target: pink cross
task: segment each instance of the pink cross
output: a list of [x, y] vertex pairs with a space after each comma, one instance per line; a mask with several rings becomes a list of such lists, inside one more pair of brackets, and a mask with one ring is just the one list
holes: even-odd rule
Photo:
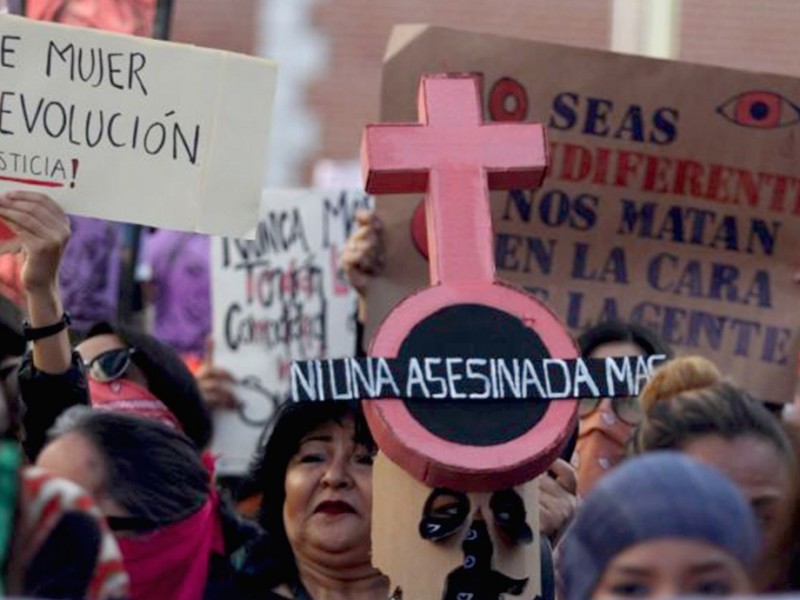
[[362, 141], [361, 154], [367, 192], [378, 194], [426, 192], [426, 214], [431, 284], [492, 283], [495, 272], [489, 189], [536, 188], [541, 184], [547, 165], [545, 131], [539, 123], [483, 123], [478, 77], [473, 75], [429, 75], [423, 77], [418, 100], [419, 123], [367, 125]]

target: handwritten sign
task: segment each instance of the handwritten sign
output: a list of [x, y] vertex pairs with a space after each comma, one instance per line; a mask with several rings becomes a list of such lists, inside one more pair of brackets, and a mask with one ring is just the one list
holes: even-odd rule
[[[493, 192], [494, 256], [499, 278], [520, 284], [549, 303], [574, 334], [603, 319], [633, 320], [651, 327], [680, 352], [706, 355], [761, 399], [784, 403], [793, 397], [796, 358], [800, 345], [795, 308], [800, 290], [793, 282], [800, 231], [800, 80], [586, 50], [439, 28], [406, 26], [395, 29], [383, 71], [383, 121], [412, 120], [416, 111], [415, 94], [421, 74], [443, 70], [483, 73], [483, 117], [492, 121], [538, 120], [548, 125], [550, 171], [539, 191]], [[368, 292], [368, 336], [403, 295], [425, 284], [424, 218], [417, 196], [404, 199], [379, 199], [376, 209], [386, 225], [387, 270]]]
[[0, 19], [0, 77], [4, 83], [0, 96], [0, 192], [18, 188], [48, 192], [71, 214], [222, 235], [245, 236], [252, 232], [257, 220], [276, 75], [274, 62], [227, 53], [2, 15]]
[[213, 328], [216, 361], [233, 373], [238, 382], [236, 392], [243, 405], [237, 413], [219, 413], [216, 418], [213, 451], [221, 456], [220, 472], [240, 473], [245, 470], [260, 437], [275, 408], [289, 399], [292, 361], [351, 356], [355, 351], [355, 294], [347, 285], [338, 266], [339, 256], [353, 227], [356, 209], [371, 207], [371, 200], [361, 192], [310, 190], [265, 191], [261, 220], [254, 241], [214, 239], [212, 243], [212, 276]]

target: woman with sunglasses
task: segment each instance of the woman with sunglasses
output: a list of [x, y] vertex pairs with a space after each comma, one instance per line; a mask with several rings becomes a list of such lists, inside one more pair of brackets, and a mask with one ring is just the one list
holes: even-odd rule
[[[59, 206], [46, 195], [19, 192], [0, 195], [0, 217], [16, 235], [11, 250], [21, 249], [25, 256], [21, 276], [27, 298], [29, 321], [25, 327], [25, 337], [32, 342], [32, 350], [25, 358], [19, 372], [20, 391], [27, 407], [24, 424], [26, 453], [32, 462], [47, 442], [47, 433], [59, 417], [74, 406], [90, 406], [89, 393], [99, 422], [116, 417], [110, 413], [131, 413], [170, 427], [172, 432], [161, 436], [165, 439], [176, 436], [182, 440], [177, 456], [186, 458], [188, 447], [193, 457], [182, 463], [191, 470], [200, 464], [204, 491], [208, 499], [217, 495], [207, 484], [212, 477], [200, 453], [211, 437], [210, 419], [194, 378], [174, 351], [150, 336], [121, 329], [116, 331], [104, 324], [97, 326], [78, 350], [84, 355], [72, 351], [68, 334], [69, 317], [64, 312], [58, 292], [58, 267], [70, 233], [68, 219]], [[209, 574], [210, 587], [225, 586], [229, 574], [229, 558], [236, 549], [258, 534], [257, 527], [244, 523], [222, 502], [214, 510], [214, 521], [221, 527], [224, 540], [222, 559], [217, 554]], [[131, 460], [146, 464], [159, 450], [146, 443], [130, 446], [133, 453]], [[136, 529], [138, 524], [152, 526], [141, 522], [142, 512], [135, 510], [128, 515], [105, 511], [110, 516], [134, 517], [133, 521], [114, 523], [119, 527]], [[88, 469], [69, 453], [64, 453], [62, 467], [74, 474]], [[183, 501], [169, 503], [165, 508], [172, 516], [184, 516], [187, 504]], [[142, 483], [150, 468], [144, 468], [131, 475], [128, 487]], [[115, 493], [125, 489], [117, 472], [115, 482], [107, 488]], [[93, 457], [102, 456], [103, 444], [86, 445], [95, 450]], [[111, 463], [95, 460], [92, 464], [102, 468]], [[107, 457], [116, 454], [106, 448]], [[168, 487], [167, 482], [150, 481]], [[119, 439], [127, 439], [120, 431]], [[85, 421], [93, 423], [94, 416]]]
[[[33, 461], [47, 440], [47, 432], [59, 415], [72, 406], [91, 404], [104, 409], [131, 412], [172, 424], [182, 431], [202, 450], [211, 438], [211, 421], [195, 379], [174, 351], [151, 336], [122, 328], [115, 330], [108, 324], [100, 324], [89, 332], [89, 338], [72, 351], [68, 334], [69, 317], [64, 311], [58, 288], [59, 264], [70, 234], [69, 220], [54, 200], [42, 194], [23, 192], [0, 194], [0, 217], [17, 237], [4, 243], [6, 251], [20, 250], [26, 255], [21, 272], [21, 282], [26, 294], [29, 319], [24, 329], [25, 338], [32, 343], [32, 351], [23, 361], [19, 374], [20, 391], [28, 409], [24, 419], [26, 455]], [[88, 381], [84, 371], [84, 363], [91, 363]]]
[[106, 323], [99, 323], [90, 329], [85, 340], [76, 347], [84, 363], [92, 407], [99, 409], [132, 413], [155, 419], [186, 434], [200, 450], [206, 449], [211, 437], [211, 420], [195, 378], [175, 351], [150, 335], [120, 326], [113, 327]]
[[[579, 412], [579, 436], [573, 460], [577, 470], [578, 493], [585, 496], [601, 478], [624, 459], [628, 442], [635, 426], [641, 417], [641, 409], [635, 397], [589, 399], [581, 400]], [[670, 354], [669, 348], [653, 332], [638, 324], [615, 321], [606, 321], [598, 324], [584, 332], [579, 339], [579, 345], [583, 356], [591, 358], [603, 358], [616, 356], [656, 354]]]

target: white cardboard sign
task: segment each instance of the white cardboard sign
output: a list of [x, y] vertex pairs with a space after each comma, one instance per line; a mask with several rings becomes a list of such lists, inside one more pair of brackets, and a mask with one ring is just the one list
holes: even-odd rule
[[361, 192], [312, 190], [272, 190], [265, 192], [261, 220], [254, 240], [214, 239], [212, 243], [212, 269], [213, 331], [216, 363], [232, 372], [237, 382], [236, 392], [243, 405], [238, 411], [217, 414], [212, 451], [221, 457], [218, 468], [222, 474], [239, 474], [246, 469], [262, 433], [275, 409], [290, 396], [290, 366], [293, 360], [346, 357], [354, 354], [356, 342], [356, 296], [344, 279], [338, 266], [340, 254], [353, 226], [356, 209], [371, 207], [371, 199]]
[[220, 235], [244, 236], [253, 231], [258, 214], [276, 78], [276, 64], [270, 60], [3, 15], [0, 22], [0, 192], [19, 189], [48, 193], [71, 214]]

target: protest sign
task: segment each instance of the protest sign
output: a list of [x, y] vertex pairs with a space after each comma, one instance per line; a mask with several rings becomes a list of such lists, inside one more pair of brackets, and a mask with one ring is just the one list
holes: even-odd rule
[[[797, 127], [800, 122], [800, 80], [581, 49], [426, 26], [405, 26], [394, 29], [384, 65], [382, 120], [402, 122], [415, 119], [417, 87], [421, 74], [440, 71], [479, 72], [483, 75], [484, 117], [493, 121], [536, 120], [548, 126], [550, 170], [541, 189], [492, 193], [495, 261], [500, 278], [520, 285], [544, 299], [575, 334], [601, 319], [635, 320], [651, 327], [680, 352], [706, 355], [764, 401], [784, 402], [792, 398], [799, 339], [795, 309], [799, 291], [793, 281], [800, 230], [800, 156]], [[387, 270], [372, 282], [368, 294], [368, 335], [404, 295], [425, 285], [424, 216], [416, 213], [421, 196], [382, 198], [375, 203], [386, 228]]]
[[271, 61], [221, 52], [2, 15], [0, 19], [0, 75], [4, 84], [0, 96], [0, 192], [16, 189], [42, 191], [54, 197], [66, 211], [78, 215], [221, 235], [246, 236], [255, 228], [265, 163], [276, 69]]
[[216, 363], [232, 372], [238, 383], [235, 392], [243, 404], [239, 411], [216, 415], [213, 451], [222, 458], [219, 467], [222, 473], [240, 473], [244, 471], [273, 411], [290, 397], [290, 364], [295, 360], [352, 356], [356, 346], [356, 294], [348, 287], [338, 266], [339, 256], [353, 226], [356, 209], [371, 207], [371, 200], [361, 192], [313, 190], [272, 190], [265, 192], [262, 213], [255, 240], [213, 239], [212, 244], [212, 279], [213, 331]]

